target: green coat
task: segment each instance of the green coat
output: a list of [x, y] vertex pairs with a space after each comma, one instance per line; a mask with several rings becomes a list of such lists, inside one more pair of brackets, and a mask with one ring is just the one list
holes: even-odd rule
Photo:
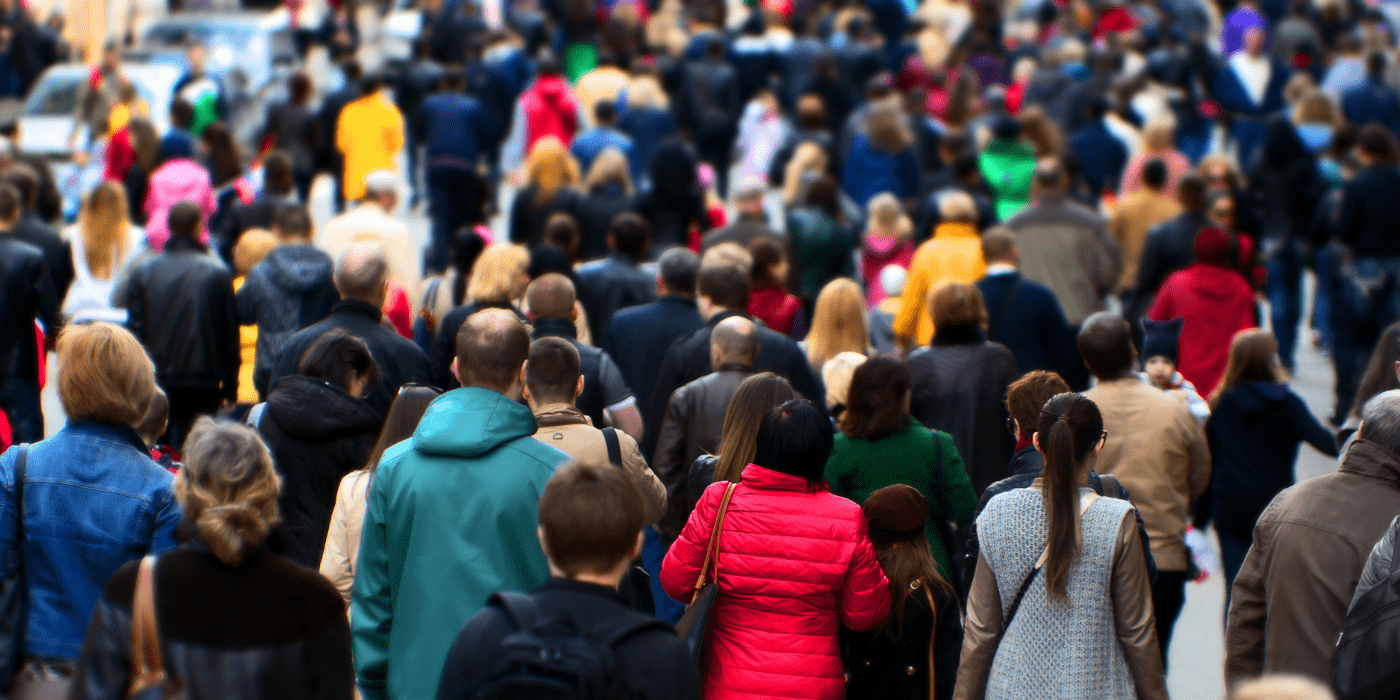
[[1004, 222], [1028, 205], [1036, 164], [1035, 151], [1024, 142], [994, 139], [989, 141], [979, 157], [979, 166], [984, 180], [994, 195], [997, 220]]
[[434, 399], [411, 438], [386, 450], [375, 473], [368, 498], [352, 602], [353, 649], [359, 685], [366, 700], [434, 700], [448, 649], [463, 626], [496, 590], [529, 591], [550, 575], [536, 535], [538, 499], [555, 468], [569, 458], [565, 454], [532, 438], [538, 427], [530, 409], [498, 393], [478, 388], [461, 388]]
[[940, 480], [947, 490], [947, 501], [956, 520], [970, 520], [974, 514], [977, 498], [952, 438], [947, 433], [931, 431], [911, 418], [909, 427], [899, 434], [877, 441], [851, 438], [843, 434], [836, 435], [834, 447], [825, 470], [825, 477], [833, 492], [861, 503], [874, 491], [889, 485], [902, 483], [916, 488], [927, 498], [930, 518], [926, 526], [926, 533], [935, 558], [946, 575], [950, 570], [947, 552], [938, 523], [945, 516], [931, 489], [935, 465], [942, 465], [943, 475]]

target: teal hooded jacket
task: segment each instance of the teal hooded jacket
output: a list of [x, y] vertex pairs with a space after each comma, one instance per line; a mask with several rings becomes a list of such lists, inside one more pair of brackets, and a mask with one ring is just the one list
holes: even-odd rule
[[548, 479], [568, 455], [533, 439], [537, 423], [528, 408], [494, 391], [462, 387], [433, 400], [411, 439], [387, 449], [377, 467], [368, 498], [352, 600], [353, 649], [359, 685], [366, 700], [434, 700], [449, 647], [461, 629], [496, 590], [527, 591], [546, 580], [550, 572], [536, 536], [538, 500]]

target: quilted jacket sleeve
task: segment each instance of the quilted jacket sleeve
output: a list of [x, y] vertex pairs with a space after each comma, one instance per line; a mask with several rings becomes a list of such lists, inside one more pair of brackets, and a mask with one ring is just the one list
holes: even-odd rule
[[683, 603], [690, 603], [694, 594], [693, 587], [703, 563], [713, 521], [727, 482], [719, 482], [706, 489], [679, 536], [665, 556], [661, 570], [661, 581], [663, 589], [669, 596]]
[[857, 541], [838, 600], [842, 624], [855, 631], [863, 631], [871, 629], [883, 622], [889, 614], [890, 602], [889, 582], [878, 563], [873, 546], [869, 539], [864, 517], [857, 512]]

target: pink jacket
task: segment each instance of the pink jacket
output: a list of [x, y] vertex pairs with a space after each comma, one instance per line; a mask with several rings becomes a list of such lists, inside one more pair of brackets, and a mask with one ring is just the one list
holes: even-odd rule
[[188, 201], [197, 204], [203, 213], [201, 242], [208, 246], [209, 236], [208, 226], [210, 218], [216, 211], [217, 205], [209, 173], [195, 161], [187, 158], [179, 158], [165, 162], [150, 176], [144, 208], [148, 218], [146, 229], [148, 245], [156, 252], [162, 251], [170, 236], [167, 219], [170, 209], [179, 202]]
[[[713, 634], [702, 693], [706, 700], [733, 698], [802, 698], [812, 700], [838, 700], [845, 697], [844, 672], [837, 639], [841, 624], [859, 631], [874, 628], [886, 618], [890, 605], [888, 582], [877, 561], [860, 506], [825, 489], [809, 492], [805, 480], [750, 464], [731, 500], [718, 540], [717, 571], [720, 593], [712, 613]], [[664, 590], [679, 601], [690, 602], [725, 485], [722, 481], [707, 488], [682, 532], [666, 556], [660, 573]]]

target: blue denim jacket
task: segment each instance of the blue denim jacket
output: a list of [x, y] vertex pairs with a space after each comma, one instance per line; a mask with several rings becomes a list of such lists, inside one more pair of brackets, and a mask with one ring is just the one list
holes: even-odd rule
[[[29, 597], [23, 654], [73, 660], [78, 659], [89, 618], [105, 582], [120, 566], [149, 552], [161, 552], [175, 547], [175, 530], [182, 512], [173, 495], [171, 474], [154, 463], [134, 429], [124, 426], [84, 421], [69, 424], [51, 438], [31, 445], [28, 456], [24, 498], [23, 574]], [[17, 450], [12, 448], [0, 457], [0, 552], [10, 552], [17, 544], [14, 485]]]

